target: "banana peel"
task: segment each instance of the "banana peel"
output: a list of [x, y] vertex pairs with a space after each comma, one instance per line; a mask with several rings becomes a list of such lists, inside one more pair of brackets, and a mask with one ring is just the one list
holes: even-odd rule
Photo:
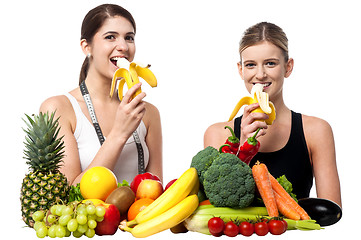
[[272, 125], [276, 117], [276, 113], [274, 104], [273, 103], [269, 101], [269, 97], [267, 92], [263, 92], [263, 85], [261, 84], [255, 84], [251, 91], [251, 95], [254, 97], [247, 96], [240, 99], [229, 118], [228, 122], [229, 121], [233, 120], [233, 119], [239, 111], [241, 107], [245, 105], [249, 105], [255, 103], [259, 103], [260, 106], [252, 112], [258, 112], [265, 113], [267, 114], [269, 118], [265, 120], [266, 124], [268, 125]]
[[[120, 79], [118, 90], [118, 97], [121, 102], [123, 98], [123, 89], [126, 82], [127, 88], [129, 89], [136, 84], [140, 82], [139, 77], [143, 78], [151, 87], [157, 87], [157, 80], [153, 72], [149, 69], [150, 65], [145, 65], [138, 63], [133, 62], [129, 63], [126, 59], [122, 58], [117, 60], [117, 66], [119, 67], [115, 72], [112, 80], [110, 93], [110, 97], [114, 97], [113, 96], [116, 86], [116, 82]], [[140, 87], [131, 98], [133, 98], [142, 92]]]

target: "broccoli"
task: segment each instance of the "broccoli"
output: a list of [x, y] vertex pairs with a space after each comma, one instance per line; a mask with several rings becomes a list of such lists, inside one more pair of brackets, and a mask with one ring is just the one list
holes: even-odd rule
[[200, 186], [202, 189], [202, 185], [204, 178], [204, 174], [207, 170], [212, 164], [214, 160], [214, 159], [218, 157], [220, 153], [214, 148], [210, 146], [203, 150], [199, 151], [192, 159], [191, 167], [194, 167], [197, 171], [199, 179], [201, 186]]
[[252, 175], [252, 171], [250, 167], [239, 159], [236, 155], [228, 153], [221, 153], [213, 162], [211, 166], [207, 169], [203, 175], [203, 182], [204, 190], [212, 205], [219, 207], [224, 207], [243, 208], [249, 206], [252, 202], [254, 198], [255, 188], [255, 182]]

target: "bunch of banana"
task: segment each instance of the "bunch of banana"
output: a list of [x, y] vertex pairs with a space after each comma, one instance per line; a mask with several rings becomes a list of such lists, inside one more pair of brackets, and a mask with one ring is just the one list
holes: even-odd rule
[[119, 228], [122, 230], [130, 232], [134, 237], [147, 237], [154, 234], [173, 227], [184, 221], [187, 218], [195, 211], [198, 206], [199, 202], [197, 195], [199, 187], [199, 182], [197, 172], [195, 168], [190, 168], [182, 174], [163, 194], [137, 215], [134, 220], [127, 222], [122, 222]]
[[[112, 97], [114, 93], [117, 80], [120, 78], [118, 89], [118, 97], [121, 102], [123, 95], [123, 87], [126, 82], [128, 88], [129, 89], [136, 84], [139, 83], [139, 77], [143, 78], [151, 87], [157, 87], [157, 80], [151, 70], [149, 70], [150, 65], [145, 65], [133, 62], [129, 63], [129, 61], [124, 58], [117, 58], [117, 66], [119, 67], [115, 72], [113, 76], [110, 93], [110, 97]], [[133, 96], [134, 97], [141, 93], [140, 87]]]
[[269, 101], [269, 97], [267, 92], [263, 92], [263, 85], [261, 84], [255, 84], [252, 89], [251, 92], [251, 96], [253, 96], [253, 98], [248, 96], [242, 98], [237, 104], [230, 117], [228, 121], [231, 121], [236, 115], [240, 109], [243, 105], [249, 105], [255, 103], [259, 103], [260, 107], [259, 107], [252, 112], [260, 112], [265, 113], [267, 114], [269, 118], [264, 121], [268, 124], [266, 125], [272, 125], [273, 121], [275, 120], [276, 116], [275, 108], [272, 102]]

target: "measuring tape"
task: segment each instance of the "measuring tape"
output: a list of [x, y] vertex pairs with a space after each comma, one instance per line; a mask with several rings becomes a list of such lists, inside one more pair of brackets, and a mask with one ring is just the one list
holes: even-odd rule
[[[97, 120], [94, 108], [91, 100], [90, 95], [86, 86], [85, 81], [83, 81], [80, 85], [80, 90], [81, 92], [88, 109], [92, 122], [99, 140], [101, 146], [104, 143], [105, 139], [99, 124]], [[133, 137], [135, 141], [137, 149], [138, 157], [138, 174], [142, 174], [145, 173], [144, 154], [140, 139], [138, 134], [136, 130], [133, 133]]]

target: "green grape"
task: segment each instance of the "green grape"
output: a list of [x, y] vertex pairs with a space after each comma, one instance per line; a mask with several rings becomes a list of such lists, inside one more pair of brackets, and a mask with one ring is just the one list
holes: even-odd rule
[[86, 224], [87, 222], [87, 217], [85, 215], [81, 214], [77, 215], [76, 219], [78, 223], [78, 224], [83, 225], [81, 224]]
[[96, 207], [93, 205], [88, 205], [86, 208], [87, 213], [90, 215], [95, 214], [96, 210]]
[[47, 222], [51, 224], [55, 222], [56, 220], [56, 216], [52, 214], [51, 214], [47, 216]]
[[80, 233], [85, 233], [88, 229], [88, 225], [86, 224], [82, 224], [84, 225], [79, 225], [77, 231], [82, 232]]
[[85, 217], [88, 213], [85, 207], [84, 207], [77, 209], [77, 214], [80, 215], [85, 215]]
[[46, 226], [44, 222], [42, 221], [39, 221], [35, 222], [33, 227], [36, 232], [40, 227], [45, 226]]
[[88, 221], [91, 220], [96, 220], [97, 216], [94, 214], [90, 215], [87, 216]]
[[58, 205], [55, 205], [51, 206], [50, 210], [51, 214], [56, 215], [56, 210], [57, 212]]
[[52, 225], [48, 230], [48, 236], [52, 238], [55, 238], [56, 236], [56, 226], [58, 225]]
[[61, 216], [62, 214], [63, 208], [64, 210], [66, 206], [64, 205], [58, 205], [58, 207], [56, 209], [56, 214], [57, 216]]
[[62, 213], [62, 215], [69, 215], [73, 214], [73, 208], [70, 206], [65, 206], [67, 207], [63, 208]]
[[73, 232], [73, 236], [76, 238], [79, 238], [84, 234], [80, 232], [76, 230], [76, 231]]
[[61, 226], [66, 226], [71, 219], [72, 219], [71, 215], [64, 215], [60, 216], [60, 217], [58, 221]]
[[94, 220], [88, 220], [88, 227], [92, 229], [95, 229], [97, 225], [97, 222]]
[[65, 226], [64, 228], [66, 232], [65, 237], [69, 237], [71, 234], [71, 233]]
[[60, 225], [56, 225], [56, 237], [63, 238], [61, 237], [65, 237], [66, 233], [66, 231], [64, 227]]
[[37, 211], [33, 213], [32, 218], [35, 222], [39, 221], [39, 222], [43, 220], [44, 216], [44, 212], [42, 211]]
[[105, 214], [105, 208], [101, 206], [97, 206], [96, 209], [96, 215], [99, 217], [103, 217]]
[[98, 222], [102, 222], [104, 220], [104, 216], [102, 217], [98, 217], [97, 215], [96, 220]]
[[45, 226], [41, 226], [36, 230], [36, 234], [38, 238], [43, 238], [48, 235], [48, 228], [44, 225]]
[[73, 219], [69, 220], [69, 221], [67, 225], [67, 229], [72, 232], [75, 232], [76, 231], [78, 227], [78, 223], [76, 219]]
[[85, 233], [85, 235], [89, 238], [90, 238], [94, 237], [95, 233], [95, 231], [96, 230], [92, 229], [89, 228]]

